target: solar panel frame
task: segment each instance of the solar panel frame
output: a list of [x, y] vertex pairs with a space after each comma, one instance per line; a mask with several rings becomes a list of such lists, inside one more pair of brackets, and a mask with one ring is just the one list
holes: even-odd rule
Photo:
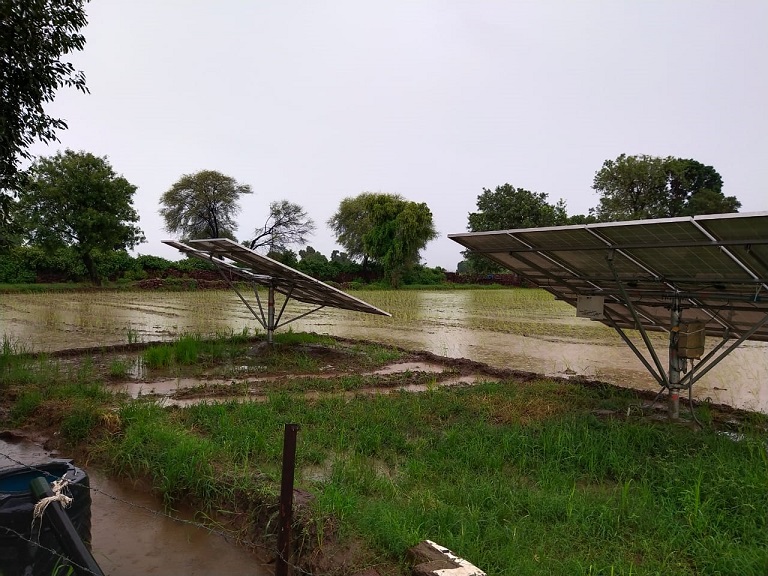
[[212, 263], [222, 270], [265, 287], [271, 287], [283, 295], [305, 303], [385, 316], [392, 316], [388, 313], [347, 293], [266, 256], [260, 254], [227, 238], [190, 240], [188, 244], [166, 239], [163, 243], [176, 248], [189, 255]]
[[[614, 320], [600, 320], [605, 324], [629, 329], [638, 328], [623, 301], [623, 293], [639, 305], [641, 324], [648, 330], [665, 331], [669, 329], [671, 304], [674, 298], [680, 298], [685, 321], [703, 321], [708, 335], [737, 337], [748, 332], [768, 314], [768, 212], [759, 212], [547, 227], [453, 234], [447, 236], [472, 252], [482, 254], [575, 307], [579, 295], [603, 295]], [[751, 340], [768, 341], [768, 324], [750, 336]]]

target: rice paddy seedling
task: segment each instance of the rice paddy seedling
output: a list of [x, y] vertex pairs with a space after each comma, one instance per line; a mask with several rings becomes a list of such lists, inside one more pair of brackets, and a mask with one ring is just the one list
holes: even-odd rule
[[129, 372], [128, 365], [126, 361], [122, 359], [116, 359], [111, 361], [109, 367], [109, 376], [116, 379], [121, 379], [126, 377]]
[[129, 327], [126, 332], [126, 335], [128, 344], [135, 344], [139, 342], [139, 332], [131, 327]]
[[199, 335], [182, 335], [172, 347], [175, 362], [180, 365], [191, 365], [197, 362], [201, 346], [201, 339]]
[[172, 364], [174, 357], [174, 349], [169, 345], [154, 345], [156, 346], [151, 346], [144, 351], [142, 359], [145, 366], [154, 369], [168, 367]]

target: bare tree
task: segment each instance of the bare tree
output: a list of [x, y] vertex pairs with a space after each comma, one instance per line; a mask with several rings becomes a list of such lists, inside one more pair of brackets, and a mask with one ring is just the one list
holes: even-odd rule
[[315, 224], [302, 207], [286, 200], [282, 200], [270, 203], [270, 213], [263, 226], [255, 229], [253, 239], [248, 242], [248, 246], [252, 249], [267, 246], [269, 252], [283, 252], [288, 245], [305, 243], [308, 236], [315, 232]]

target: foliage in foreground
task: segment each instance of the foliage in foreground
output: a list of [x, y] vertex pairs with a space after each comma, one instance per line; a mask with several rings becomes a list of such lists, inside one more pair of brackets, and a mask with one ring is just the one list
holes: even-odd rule
[[43, 104], [53, 101], [59, 88], [72, 87], [87, 93], [84, 74], [76, 69], [66, 56], [83, 49], [86, 40], [80, 31], [87, 23], [83, 0], [25, 0], [2, 3], [2, 17], [0, 21], [0, 52], [2, 59], [0, 70], [0, 191], [0, 250], [13, 242], [11, 236], [18, 231], [12, 221], [13, 202], [8, 192], [17, 190], [24, 179], [19, 169], [20, 161], [32, 158], [29, 147], [37, 141], [48, 143], [56, 140], [56, 131], [68, 128], [65, 120], [47, 115]]
[[[183, 500], [196, 501], [204, 514], [219, 511], [247, 512], [255, 497], [275, 502], [279, 479], [283, 424], [293, 422], [300, 424], [296, 483], [315, 495], [313, 510], [316, 543], [322, 548], [329, 517], [338, 535], [364, 538], [368, 545], [398, 563], [407, 548], [426, 538], [445, 544], [491, 574], [622, 574], [627, 575], [766, 574], [768, 565], [768, 457], [764, 441], [765, 418], [755, 414], [737, 438], [715, 432], [708, 407], [699, 408], [699, 417], [710, 425], [702, 431], [637, 419], [598, 418], [593, 411], [600, 407], [622, 416], [636, 400], [632, 392], [547, 381], [485, 383], [466, 388], [427, 387], [426, 392], [350, 396], [348, 383], [322, 377], [325, 394], [306, 397], [311, 378], [292, 386], [271, 386], [267, 403], [228, 402], [169, 411], [150, 401], [120, 401], [106, 392], [89, 360], [73, 363], [29, 353], [5, 339], [0, 350], [0, 390], [10, 401], [13, 425], [55, 414], [63, 437], [71, 443], [87, 443], [91, 458], [126, 476], [149, 477], [168, 504]], [[168, 346], [167, 355], [175, 366], [232, 358], [248, 343], [245, 333], [208, 341], [189, 335]], [[283, 350], [254, 360], [288, 370], [293, 366], [320, 371], [322, 367], [288, 355], [291, 346], [334, 345], [326, 337], [281, 333]], [[376, 364], [392, 358], [382, 350], [363, 350]]]
[[359, 396], [351, 401], [335, 395], [312, 401], [287, 394], [274, 394], [267, 403], [202, 405], [171, 414], [153, 405], [131, 404], [122, 410], [123, 433], [109, 444], [110, 459], [126, 473], [155, 475], [160, 490], [171, 500], [191, 494], [221, 507], [233, 488], [221, 484], [218, 470], [243, 471], [253, 466], [278, 482], [282, 424], [295, 421], [301, 425], [298, 459], [300, 485], [316, 494], [316, 514], [336, 517], [344, 534], [361, 536], [397, 561], [408, 547], [427, 537], [451, 548], [492, 574], [764, 574], [768, 565], [768, 481], [768, 461], [762, 441], [748, 437], [738, 442], [710, 430], [699, 432], [641, 422], [601, 421], [586, 409], [604, 403], [595, 392], [543, 381], [524, 388], [509, 382], [459, 390], [437, 389], [421, 394], [402, 393], [389, 396]]

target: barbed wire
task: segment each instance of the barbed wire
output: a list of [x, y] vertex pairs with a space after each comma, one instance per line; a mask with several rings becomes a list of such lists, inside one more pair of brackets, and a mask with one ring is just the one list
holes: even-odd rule
[[33, 540], [25, 535], [7, 526], [1, 526], [0, 531], [4, 531], [12, 534], [21, 540], [38, 548], [64, 561], [69, 565], [78, 570], [79, 572], [91, 574], [94, 576], [99, 576], [88, 568], [77, 563], [61, 553], [61, 552], [46, 546], [37, 541]]
[[[261, 543], [247, 539], [236, 537], [231, 534], [202, 523], [178, 517], [150, 507], [127, 500], [109, 493], [93, 486], [74, 484], [80, 488], [86, 488], [91, 491], [98, 493], [112, 500], [144, 512], [152, 516], [168, 519], [176, 523], [190, 526], [221, 538], [229, 544], [241, 545], [250, 548], [259, 549], [272, 554], [277, 558], [282, 559], [280, 552]], [[68, 562], [77, 568], [84, 570], [91, 574], [95, 574], [86, 568], [78, 565], [59, 552], [44, 546], [7, 527], [0, 527], [12, 533], [23, 540], [36, 546]], [[60, 477], [52, 473], [19, 460], [0, 451], [0, 456], [13, 463], [42, 474], [47, 477], [59, 480], [64, 479], [65, 474]], [[313, 576], [312, 573], [295, 564], [286, 563], [295, 571], [306, 576]]]

